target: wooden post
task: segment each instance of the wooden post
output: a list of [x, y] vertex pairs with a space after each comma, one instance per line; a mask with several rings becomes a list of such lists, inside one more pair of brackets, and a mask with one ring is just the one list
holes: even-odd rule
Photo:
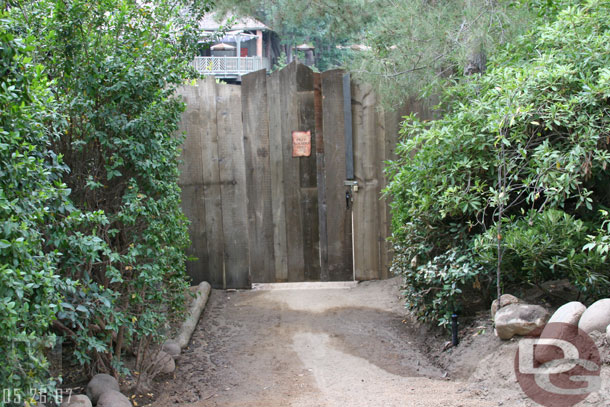
[[269, 133], [267, 109], [267, 95], [266, 72], [261, 70], [243, 76], [241, 89], [242, 93], [244, 146], [246, 161], [247, 193], [250, 248], [250, 266], [253, 282], [275, 282], [274, 237], [272, 206], [271, 177], [269, 153]]
[[288, 282], [288, 263], [286, 217], [285, 192], [283, 147], [283, 118], [284, 108], [281, 101], [283, 92], [280, 86], [280, 72], [276, 71], [267, 78], [267, 111], [269, 127], [269, 152], [272, 190], [273, 239], [274, 245], [275, 273], [275, 281], [282, 282]]
[[[346, 178], [346, 153], [344, 111], [343, 70], [332, 70], [321, 74], [322, 99], [323, 105], [322, 112], [324, 136], [325, 182], [326, 219], [328, 254], [328, 273], [330, 281], [342, 281], [353, 280], [352, 229], [352, 209], [346, 206], [345, 194], [348, 187], [343, 185]], [[351, 109], [349, 115], [351, 119]]]
[[247, 195], [245, 162], [243, 137], [241, 99], [240, 86], [222, 84], [217, 86], [217, 113], [216, 118], [218, 130], [218, 158], [220, 173], [220, 186], [222, 202], [222, 213], [224, 252], [225, 288], [250, 288], [251, 284], [249, 269], [249, 249], [247, 207], [247, 203], [244, 199]]
[[256, 32], [257, 38], [257, 47], [256, 56], [260, 58], [264, 57], [263, 56], [263, 35], [261, 30], [257, 30]]
[[320, 275], [320, 281], [330, 281], [328, 270], [328, 250], [327, 219], [325, 169], [322, 106], [322, 94], [321, 73], [314, 73], [314, 103], [315, 125], [315, 140], [316, 154], [317, 176], [318, 200], [319, 234]]

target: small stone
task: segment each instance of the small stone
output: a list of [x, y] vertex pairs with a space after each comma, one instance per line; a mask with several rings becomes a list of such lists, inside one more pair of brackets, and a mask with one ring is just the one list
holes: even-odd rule
[[527, 335], [540, 335], [550, 314], [542, 306], [527, 304], [511, 304], [507, 306], [500, 308], [495, 315], [495, 326], [497, 334], [501, 339], [509, 339], [516, 335], [524, 336]]
[[178, 343], [174, 341], [170, 340], [169, 340], [164, 343], [162, 347], [162, 351], [166, 352], [168, 354], [173, 358], [176, 359], [180, 356], [181, 350], [181, 349]]
[[88, 384], [86, 390], [86, 394], [87, 396], [93, 404], [97, 403], [100, 396], [104, 393], [108, 391], [120, 391], [119, 385], [117, 381], [114, 377], [107, 374], [96, 374], [91, 380]]
[[117, 391], [111, 390], [104, 393], [100, 396], [98, 401], [95, 407], [132, 407], [132, 404], [128, 398], [124, 395]]
[[586, 306], [581, 303], [577, 301], [573, 301], [565, 304], [559, 308], [555, 312], [551, 317], [547, 323], [564, 323], [572, 325], [577, 325], [582, 315], [586, 311]]
[[[508, 305], [513, 304], [521, 303], [520, 299], [510, 294], [503, 294], [500, 298], [502, 307], [504, 307]], [[497, 299], [492, 302], [491, 309], [491, 313], [492, 319], [495, 318], [495, 315], [498, 309], [498, 301]]]
[[594, 303], [588, 307], [581, 317], [578, 325], [580, 329], [587, 333], [594, 331], [604, 332], [609, 324], [610, 326], [610, 299], [606, 298], [607, 299], [602, 299]]
[[92, 403], [88, 397], [84, 395], [72, 395], [67, 399], [62, 402], [61, 407], [92, 407]]

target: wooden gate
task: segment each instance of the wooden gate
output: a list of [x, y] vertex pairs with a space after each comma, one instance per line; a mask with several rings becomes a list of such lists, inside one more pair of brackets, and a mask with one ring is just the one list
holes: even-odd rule
[[[396, 143], [399, 123], [403, 114], [414, 109], [429, 114], [425, 107], [411, 105], [399, 112], [383, 113], [370, 86], [355, 84], [341, 69], [316, 74], [304, 65], [293, 63], [270, 76], [263, 70], [243, 76], [241, 86], [216, 83], [212, 77], [199, 81], [196, 86], [185, 86], [180, 91], [187, 105], [180, 127], [187, 136], [183, 148], [180, 184], [182, 189], [183, 210], [191, 222], [189, 231], [193, 242], [188, 254], [197, 260], [187, 262], [188, 272], [195, 282], [207, 280], [216, 288], [247, 288], [254, 282], [334, 281], [379, 279], [387, 277], [391, 251], [386, 239], [389, 233], [389, 213], [387, 203], [379, 198], [385, 183], [383, 173], [384, 161], [391, 158]], [[309, 156], [293, 157], [293, 135], [295, 131], [310, 132], [311, 151]]]

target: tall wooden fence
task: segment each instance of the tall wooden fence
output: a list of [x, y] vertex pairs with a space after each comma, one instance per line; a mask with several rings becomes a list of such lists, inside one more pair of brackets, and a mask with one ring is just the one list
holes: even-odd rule
[[[392, 254], [387, 242], [390, 218], [387, 203], [379, 198], [384, 185], [383, 162], [393, 157], [401, 115], [415, 110], [425, 117], [430, 114], [426, 107], [412, 102], [399, 112], [383, 113], [371, 87], [350, 82], [339, 69], [316, 74], [304, 65], [294, 63], [268, 76], [264, 70], [243, 76], [241, 86], [220, 84], [210, 78], [198, 82], [196, 86], [185, 86], [180, 91], [187, 105], [180, 128], [187, 135], [183, 150], [181, 179], [183, 209], [190, 221], [191, 247], [188, 254], [197, 260], [188, 262], [188, 272], [195, 282], [207, 280], [216, 288], [244, 288], [255, 282], [274, 282], [364, 280], [386, 278]], [[303, 157], [293, 157], [292, 131], [311, 131], [311, 155]]]

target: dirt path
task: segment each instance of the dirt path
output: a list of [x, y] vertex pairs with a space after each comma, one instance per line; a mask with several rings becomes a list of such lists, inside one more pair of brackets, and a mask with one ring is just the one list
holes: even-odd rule
[[396, 281], [362, 283], [351, 289], [294, 290], [226, 292], [214, 291], [189, 347], [180, 358], [175, 380], [168, 380], [154, 406], [302, 406], [495, 406], [499, 404], [486, 401], [467, 389], [463, 382], [449, 380], [443, 370], [433, 365], [422, 351], [422, 337], [410, 322], [405, 323], [404, 311], [397, 297]]

